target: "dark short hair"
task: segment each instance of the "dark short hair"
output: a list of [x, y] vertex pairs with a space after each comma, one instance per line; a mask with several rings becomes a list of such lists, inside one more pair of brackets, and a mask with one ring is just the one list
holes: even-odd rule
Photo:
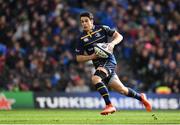
[[89, 19], [93, 19], [94, 18], [92, 13], [88, 12], [83, 12], [80, 14], [80, 18], [83, 17], [88, 17]]

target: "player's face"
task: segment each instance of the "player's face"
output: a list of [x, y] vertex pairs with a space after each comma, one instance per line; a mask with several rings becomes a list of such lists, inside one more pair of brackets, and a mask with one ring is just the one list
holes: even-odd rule
[[89, 19], [91, 18], [85, 17], [81, 17], [80, 20], [82, 27], [84, 31], [90, 31], [92, 29], [93, 25], [93, 20]]

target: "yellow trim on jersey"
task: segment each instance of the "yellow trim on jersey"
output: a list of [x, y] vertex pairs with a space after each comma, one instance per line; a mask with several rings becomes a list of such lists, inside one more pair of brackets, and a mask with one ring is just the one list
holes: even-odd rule
[[88, 36], [92, 37], [91, 32], [87, 32]]
[[95, 42], [105, 37], [104, 35], [103, 37], [101, 37], [91, 42], [84, 45], [85, 46], [86, 46]]
[[95, 31], [90, 33], [91, 32], [86, 33], [88, 34], [80, 38], [83, 39], [89, 36], [92, 37], [92, 35], [96, 33], [101, 31], [102, 29], [103, 28], [100, 29]]
[[101, 31], [103, 29], [98, 29], [100, 30], [97, 30], [91, 33], [92, 35], [96, 33]]

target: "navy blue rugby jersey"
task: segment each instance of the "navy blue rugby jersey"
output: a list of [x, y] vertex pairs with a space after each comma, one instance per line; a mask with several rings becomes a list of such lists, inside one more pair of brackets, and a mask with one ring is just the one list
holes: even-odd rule
[[[112, 37], [114, 32], [116, 31], [114, 29], [110, 29], [108, 26], [102, 25], [94, 25], [93, 29], [92, 31], [88, 33], [86, 32], [82, 32], [80, 35], [76, 48], [76, 55], [84, 55], [84, 51], [85, 52], [89, 55], [93, 54], [94, 52], [94, 45], [98, 43], [108, 43], [108, 37]], [[103, 59], [105, 58], [100, 58], [93, 60], [92, 60], [95, 67], [96, 68], [100, 65], [102, 65], [108, 62], [110, 62], [114, 64], [116, 64], [117, 63], [115, 58], [113, 54], [107, 58]]]

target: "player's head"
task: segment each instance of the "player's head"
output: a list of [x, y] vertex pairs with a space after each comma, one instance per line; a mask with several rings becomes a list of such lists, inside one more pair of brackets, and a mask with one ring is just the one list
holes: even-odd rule
[[80, 14], [80, 20], [82, 27], [84, 31], [90, 31], [93, 27], [93, 14], [89, 12], [84, 12]]

